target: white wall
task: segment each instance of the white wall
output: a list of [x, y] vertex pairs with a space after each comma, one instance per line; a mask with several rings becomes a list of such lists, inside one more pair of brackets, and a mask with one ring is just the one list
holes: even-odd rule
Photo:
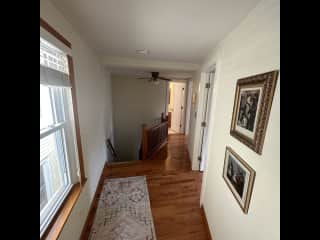
[[139, 160], [139, 150], [141, 142], [141, 135], [142, 129], [141, 127], [143, 123], [151, 123], [156, 119], [160, 119], [161, 113], [165, 111], [167, 85], [166, 81], [160, 81], [159, 85], [150, 84], [147, 80], [137, 79], [133, 76], [128, 76], [112, 75], [112, 96], [114, 120], [115, 149], [119, 156], [119, 160], [124, 161]]
[[66, 38], [72, 43], [72, 52], [74, 64], [78, 109], [85, 170], [87, 181], [75, 206], [59, 238], [60, 239], [76, 240], [79, 239], [89, 208], [91, 202], [104, 164], [107, 159], [106, 152], [105, 138], [112, 136], [112, 112], [110, 84], [110, 76], [104, 70], [97, 55], [93, 52], [55, 7], [47, 0], [41, 0], [40, 5], [40, 16], [44, 19]]
[[[263, 149], [262, 155], [259, 155], [240, 142], [229, 134], [237, 79], [248, 76], [273, 70], [280, 69], [280, 0], [264, 0], [223, 40], [213, 54], [209, 56], [203, 66], [204, 69], [216, 62], [216, 82], [213, 99], [213, 105], [211, 119], [213, 119], [213, 126], [209, 131], [209, 144], [207, 169], [205, 172], [201, 200], [205, 210], [212, 235], [215, 240], [280, 240], [280, 77], [278, 80], [272, 106]], [[256, 176], [249, 211], [247, 215], [243, 213], [222, 177], [225, 150], [226, 146], [232, 147], [256, 172]]]

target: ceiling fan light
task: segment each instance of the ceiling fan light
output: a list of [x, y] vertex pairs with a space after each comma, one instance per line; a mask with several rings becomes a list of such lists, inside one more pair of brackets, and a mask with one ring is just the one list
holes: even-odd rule
[[147, 49], [141, 49], [139, 50], [140, 49], [136, 50], [136, 53], [139, 54], [144, 55], [148, 55], [149, 54], [149, 50]]

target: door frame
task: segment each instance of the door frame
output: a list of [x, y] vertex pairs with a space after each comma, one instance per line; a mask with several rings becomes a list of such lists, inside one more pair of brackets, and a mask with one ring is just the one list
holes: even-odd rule
[[[206, 95], [205, 86], [207, 82], [209, 72], [215, 72], [214, 76], [215, 75], [214, 79], [211, 84], [215, 86], [216, 82], [217, 74], [216, 64], [213, 64], [208, 67], [204, 69], [200, 72], [200, 77], [198, 89], [197, 88], [198, 100], [196, 110], [196, 119], [194, 133], [193, 151], [192, 156], [192, 170], [195, 171], [199, 171], [199, 166], [200, 166], [199, 162], [200, 144], [202, 127], [201, 126], [203, 109], [205, 104], [205, 99]], [[211, 104], [211, 108], [213, 108], [214, 103], [213, 102], [216, 96], [215, 92], [216, 86], [212, 90]], [[211, 126], [212, 124], [213, 119], [211, 117], [210, 124]], [[209, 113], [212, 114], [213, 110]], [[209, 128], [208, 131], [209, 133]]]
[[[210, 119], [210, 123], [208, 128], [207, 131], [207, 145], [211, 146], [216, 143], [214, 143], [212, 138], [215, 127], [215, 119], [216, 111], [216, 107], [219, 88], [220, 70], [220, 61], [215, 61], [217, 62], [211, 63], [213, 64], [206, 68], [204, 73], [208, 73], [209, 72], [214, 71], [213, 88], [211, 94], [211, 104], [210, 108], [211, 108], [209, 119]], [[203, 202], [204, 195], [206, 187], [208, 172], [208, 165], [209, 167], [211, 161], [215, 161], [212, 158], [212, 152], [211, 152], [209, 147], [206, 149], [206, 153], [207, 160], [205, 163], [202, 180], [201, 186], [200, 199], [200, 207], [202, 206]]]
[[[213, 90], [214, 86], [215, 70], [212, 70], [207, 73], [204, 91], [203, 93], [204, 95], [204, 99], [203, 103], [202, 114], [200, 118], [201, 119], [200, 140], [198, 157], [199, 161], [199, 171], [203, 172], [206, 166], [206, 162], [203, 163], [204, 159], [203, 160], [203, 156], [206, 156], [206, 160], [207, 160], [208, 140], [208, 136], [209, 128], [211, 124], [210, 122]], [[204, 127], [201, 123], [205, 123]], [[207, 84], [209, 84], [209, 87], [207, 87]], [[201, 168], [201, 164], [203, 168], [202, 170]]]

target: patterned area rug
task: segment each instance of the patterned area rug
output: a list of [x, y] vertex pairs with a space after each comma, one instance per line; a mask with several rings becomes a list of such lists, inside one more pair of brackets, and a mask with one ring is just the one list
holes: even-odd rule
[[151, 210], [148, 190], [145, 176], [140, 176], [136, 177], [120, 178], [110, 179], [106, 179], [100, 196], [94, 221], [91, 230], [89, 238], [91, 240], [156, 240], [155, 232]]

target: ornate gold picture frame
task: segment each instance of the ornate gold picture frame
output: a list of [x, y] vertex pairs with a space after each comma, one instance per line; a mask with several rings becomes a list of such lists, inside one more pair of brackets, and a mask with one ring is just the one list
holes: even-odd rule
[[224, 163], [223, 172], [223, 178], [243, 211], [246, 215], [248, 212], [249, 206], [253, 188], [255, 177], [255, 171], [233, 150], [229, 147], [226, 147]]
[[267, 126], [271, 107], [279, 71], [276, 70], [244, 78], [238, 80], [236, 88], [230, 134], [256, 152], [261, 155]]

